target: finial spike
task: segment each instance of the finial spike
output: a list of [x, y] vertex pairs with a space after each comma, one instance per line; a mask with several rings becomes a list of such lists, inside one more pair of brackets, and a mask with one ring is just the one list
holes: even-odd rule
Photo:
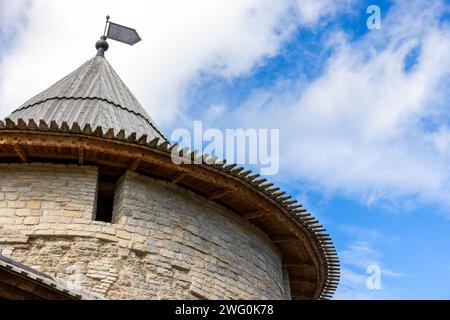
[[97, 55], [97, 56], [101, 56], [104, 57], [104, 53], [109, 49], [109, 45], [107, 41], [105, 40], [107, 39], [106, 36], [101, 36], [100, 40], [96, 43]]
[[106, 38], [107, 34], [107, 30], [110, 18], [110, 17], [108, 14], [106, 17], [106, 22], [104, 31], [104, 35]]

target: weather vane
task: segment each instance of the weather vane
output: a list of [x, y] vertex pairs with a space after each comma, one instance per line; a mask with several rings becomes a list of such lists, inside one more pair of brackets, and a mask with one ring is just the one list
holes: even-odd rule
[[124, 43], [132, 46], [142, 40], [136, 30], [116, 23], [110, 22], [110, 18], [109, 14], [106, 18], [106, 23], [104, 33], [100, 41], [97, 42], [96, 47], [98, 51], [98, 55], [104, 56], [104, 52], [108, 50], [109, 46], [106, 40], [110, 39]]

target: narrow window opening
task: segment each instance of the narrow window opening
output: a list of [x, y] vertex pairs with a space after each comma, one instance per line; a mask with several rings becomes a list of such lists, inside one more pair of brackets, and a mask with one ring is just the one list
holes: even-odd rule
[[98, 181], [97, 200], [95, 220], [103, 222], [112, 223], [113, 212], [114, 202], [114, 197], [117, 181], [118, 179], [115, 177], [100, 174]]

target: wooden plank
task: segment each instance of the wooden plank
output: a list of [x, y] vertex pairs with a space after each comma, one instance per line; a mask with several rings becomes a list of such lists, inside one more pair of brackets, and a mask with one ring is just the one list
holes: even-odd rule
[[278, 235], [274, 236], [271, 236], [271, 240], [275, 243], [277, 244], [282, 243], [291, 243], [298, 240], [298, 238], [293, 235]]
[[129, 168], [129, 170], [134, 172], [134, 171], [138, 170], [137, 169], [140, 165], [142, 161], [142, 159], [141, 158], [138, 158], [134, 159]]
[[120, 168], [121, 169], [125, 169], [125, 170], [129, 168], [129, 166], [121, 162], [120, 163], [117, 161], [108, 161], [101, 159], [97, 159], [89, 157], [86, 161], [89, 161], [89, 163], [93, 162], [98, 164], [110, 167]]
[[228, 189], [220, 189], [211, 193], [207, 196], [208, 200], [216, 200], [222, 198], [227, 195], [232, 191]]
[[85, 157], [85, 151], [83, 147], [80, 147], [79, 149], [79, 153], [78, 160], [80, 165], [84, 165]]
[[303, 286], [307, 284], [307, 283], [314, 284], [314, 283], [315, 282], [311, 281], [311, 278], [307, 276], [303, 276], [305, 277], [298, 277], [295, 279], [291, 279], [290, 284], [292, 285], [296, 285]]
[[291, 261], [293, 260], [285, 262], [283, 261], [282, 265], [286, 267], [295, 268], [305, 269], [314, 268], [314, 266], [310, 264], [303, 264], [298, 261]]
[[253, 220], [265, 217], [268, 213], [264, 211], [258, 210], [252, 210], [254, 211], [249, 211], [242, 214], [242, 217], [247, 220]]
[[24, 162], [28, 162], [28, 157], [25, 151], [21, 145], [17, 144], [13, 144], [13, 147], [18, 157]]
[[180, 182], [187, 177], [188, 177], [188, 174], [185, 172], [179, 172], [172, 176], [169, 180], [170, 183], [175, 184], [179, 183]]

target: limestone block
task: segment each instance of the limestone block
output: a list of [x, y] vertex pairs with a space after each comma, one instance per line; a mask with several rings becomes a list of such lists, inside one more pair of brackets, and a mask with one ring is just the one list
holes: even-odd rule
[[35, 225], [39, 224], [40, 218], [38, 217], [26, 217], [24, 220], [23, 224], [26, 225]]

